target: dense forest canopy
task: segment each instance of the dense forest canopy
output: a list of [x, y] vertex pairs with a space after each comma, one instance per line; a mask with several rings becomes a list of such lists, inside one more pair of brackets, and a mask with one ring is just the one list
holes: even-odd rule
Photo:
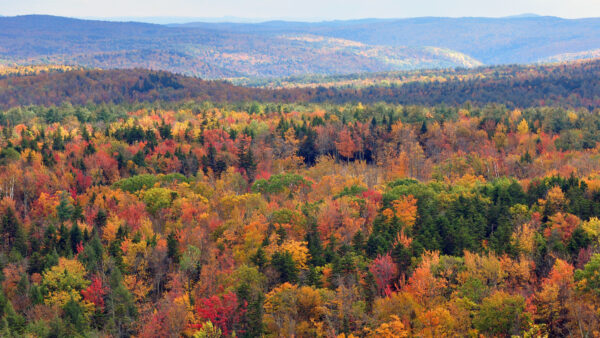
[[269, 89], [241, 87], [163, 72], [141, 70], [107, 71], [65, 68], [6, 70], [0, 82], [0, 203], [0, 336], [62, 337], [66, 336], [163, 337], [386, 337], [493, 336], [500, 337], [599, 336], [600, 320], [600, 124], [598, 82], [600, 60], [566, 65], [488, 68], [478, 74], [461, 71], [388, 86]]
[[[211, 81], [159, 71], [151, 71], [139, 69], [127, 70], [64, 69], [51, 66], [46, 72], [44, 66], [28, 70], [0, 69], [0, 93], [0, 107], [5, 108], [33, 105], [60, 105], [66, 102], [77, 105], [108, 103], [120, 104], [141, 102], [195, 100], [218, 102], [256, 102], [286, 103], [303, 102], [343, 104], [348, 103], [372, 103], [383, 102], [392, 104], [433, 106], [442, 104], [450, 106], [499, 104], [512, 108], [524, 108], [542, 106], [555, 106], [575, 108], [585, 108], [592, 111], [600, 106], [600, 60], [595, 60], [539, 66], [499, 66], [468, 70], [464, 69], [366, 75], [342, 77], [343, 86], [334, 86], [325, 79], [317, 79], [314, 86], [302, 86], [303, 82], [311, 79], [298, 80], [301, 85], [293, 88], [273, 89], [237, 86], [221, 81]], [[287, 84], [294, 79], [285, 79]]]

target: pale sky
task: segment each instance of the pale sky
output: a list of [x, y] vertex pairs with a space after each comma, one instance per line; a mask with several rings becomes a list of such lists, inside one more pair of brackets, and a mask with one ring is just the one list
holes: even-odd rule
[[600, 17], [600, 0], [418, 0], [259, 0], [0, 0], [0, 15], [8, 16], [26, 14], [46, 14], [76, 17], [149, 17], [153, 16], [186, 17], [221, 17], [225, 16], [268, 19], [276, 18], [314, 20], [348, 19], [357, 18], [399, 18], [429, 16], [447, 16], [451, 17], [474, 16], [497, 17], [529, 13], [557, 16], [567, 18]]

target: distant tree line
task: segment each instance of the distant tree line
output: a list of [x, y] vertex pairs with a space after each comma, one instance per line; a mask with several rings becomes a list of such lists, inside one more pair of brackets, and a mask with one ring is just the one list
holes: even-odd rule
[[0, 80], [0, 108], [33, 105], [59, 105], [67, 101], [73, 104], [100, 103], [130, 103], [163, 100], [168, 102], [187, 100], [222, 102], [247, 102], [251, 101], [284, 103], [299, 102], [328, 103], [342, 104], [349, 102], [375, 103], [380, 102], [408, 105], [432, 105], [445, 104], [451, 106], [470, 104], [482, 106], [491, 103], [505, 104], [508, 108], [542, 106], [583, 107], [592, 110], [600, 106], [600, 60], [586, 62], [536, 67], [506, 66], [482, 69], [481, 77], [476, 71], [468, 77], [454, 77], [449, 73], [440, 73], [443, 80], [419, 81], [387, 85], [374, 85], [358, 88], [343, 88], [331, 87], [270, 89], [236, 86], [224, 81], [208, 81], [167, 72], [138, 69], [128, 70], [75, 70], [60, 72], [35, 73], [31, 75], [8, 77]]

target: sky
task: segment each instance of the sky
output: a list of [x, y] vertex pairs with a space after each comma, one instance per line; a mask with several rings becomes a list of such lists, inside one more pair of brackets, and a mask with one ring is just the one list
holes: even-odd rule
[[222, 0], [0, 0], [0, 15], [9, 16], [27, 14], [46, 14], [64, 16], [89, 18], [130, 17], [174, 17], [197, 18], [218, 18], [229, 17], [263, 19], [297, 19], [305, 21], [368, 18], [399, 18], [429, 16], [459, 17], [468, 16], [498, 17], [530, 13], [557, 16], [567, 18], [600, 17], [600, 0], [408, 0]]

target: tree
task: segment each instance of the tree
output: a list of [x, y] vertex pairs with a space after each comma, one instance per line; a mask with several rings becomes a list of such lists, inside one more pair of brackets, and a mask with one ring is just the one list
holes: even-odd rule
[[236, 270], [232, 276], [236, 283], [236, 292], [239, 305], [245, 307], [245, 311], [240, 319], [241, 336], [245, 337], [255, 337], [262, 336], [264, 329], [263, 319], [264, 307], [264, 290], [266, 279], [256, 268], [243, 265]]
[[417, 300], [422, 304], [427, 305], [434, 301], [441, 293], [446, 286], [446, 281], [443, 280], [435, 276], [432, 271], [432, 268], [439, 263], [439, 253], [435, 252], [426, 252], [422, 257], [421, 264], [417, 267], [408, 281], [406, 288], [407, 291], [414, 295]]
[[27, 252], [27, 244], [26, 235], [24, 231], [20, 222], [16, 216], [14, 209], [10, 205], [4, 210], [4, 214], [2, 216], [0, 227], [0, 231], [5, 239], [4, 242], [5, 250], [10, 251], [14, 250], [20, 254], [20, 255], [25, 256]]
[[256, 164], [253, 153], [251, 147], [251, 139], [248, 137], [242, 137], [239, 142], [238, 151], [238, 157], [239, 167], [245, 170], [246, 174], [248, 178], [249, 182], [253, 182], [256, 169]]
[[568, 304], [570, 300], [573, 284], [573, 266], [563, 260], [557, 259], [549, 275], [541, 283], [542, 289], [533, 296], [531, 303], [537, 307], [533, 317], [537, 322], [544, 323], [547, 327], [547, 331], [553, 336], [569, 335], [569, 313]]
[[298, 313], [297, 300], [297, 291], [298, 287], [289, 283], [283, 283], [275, 288], [266, 295], [265, 304], [265, 321], [268, 330], [279, 336], [294, 336], [296, 329], [296, 318]]
[[88, 326], [88, 322], [85, 313], [85, 311], [81, 304], [73, 299], [70, 299], [63, 308], [64, 314], [66, 320], [69, 325], [69, 330], [72, 335], [81, 334], [86, 330]]
[[348, 162], [350, 158], [354, 156], [354, 154], [357, 150], [356, 145], [352, 138], [352, 134], [346, 128], [340, 132], [338, 139], [335, 144], [336, 144], [336, 148], [340, 155], [344, 156]]
[[315, 143], [316, 133], [312, 130], [308, 129], [306, 135], [302, 141], [299, 146], [298, 152], [298, 156], [303, 157], [305, 164], [310, 166], [314, 165], [319, 154]]
[[544, 230], [544, 234], [546, 238], [550, 238], [555, 233], [562, 241], [566, 243], [571, 237], [573, 233], [579, 224], [580, 220], [577, 216], [570, 214], [564, 214], [560, 212], [550, 217], [550, 225]]
[[92, 279], [91, 284], [85, 289], [81, 291], [84, 300], [90, 303], [93, 303], [97, 311], [103, 311], [105, 306], [104, 296], [105, 296], [107, 292], [104, 286], [100, 277], [95, 275]]
[[103, 270], [103, 260], [104, 248], [97, 234], [95, 234], [90, 241], [84, 245], [83, 249], [84, 250], [77, 255], [78, 260], [83, 263], [87, 271], [91, 273], [97, 273]]
[[519, 295], [511, 295], [502, 291], [497, 291], [488, 297], [484, 298], [480, 308], [473, 320], [474, 326], [480, 331], [485, 334], [496, 336], [503, 335], [515, 335], [520, 333], [526, 326], [529, 320], [525, 311], [525, 301], [523, 297]]
[[173, 263], [178, 264], [180, 260], [181, 256], [181, 254], [179, 250], [179, 243], [178, 236], [173, 232], [174, 231], [170, 232], [167, 238], [167, 253], [168, 257], [172, 259]]
[[296, 282], [298, 278], [298, 268], [296, 262], [295, 262], [291, 253], [287, 251], [281, 252], [275, 252], [271, 259], [271, 264], [274, 268], [279, 274], [279, 278], [280, 282]]
[[0, 287], [0, 334], [3, 336], [22, 336], [24, 332], [26, 323], [25, 318], [16, 313], [10, 301], [5, 298], [4, 291]]
[[520, 123], [518, 125], [517, 129], [520, 135], [525, 135], [529, 133], [529, 126], [526, 120], [524, 119], [522, 119]]
[[162, 188], [152, 188], [144, 192], [143, 196], [143, 200], [146, 205], [148, 211], [153, 215], [157, 216], [159, 213], [159, 211], [170, 206], [176, 193], [170, 189]]
[[388, 289], [392, 280], [396, 277], [397, 273], [397, 268], [392, 259], [391, 255], [389, 253], [385, 255], [380, 255], [374, 259], [369, 268], [369, 271], [374, 275], [377, 285], [378, 291], [381, 296], [384, 296]]
[[83, 236], [78, 224], [73, 222], [69, 235], [71, 248], [72, 252], [77, 253], [79, 253], [79, 250], [83, 249], [82, 245], [83, 241]]
[[122, 277], [121, 273], [117, 267], [114, 267], [110, 275], [110, 292], [108, 292], [106, 305], [108, 317], [107, 329], [115, 335], [120, 337], [131, 336], [134, 332], [134, 326], [138, 313], [137, 309], [133, 301], [132, 295], [122, 283]]
[[198, 331], [194, 333], [193, 338], [218, 338], [222, 337], [222, 333], [221, 329], [217, 326], [213, 325], [213, 323], [209, 321], [204, 323], [203, 323]]
[[578, 287], [583, 290], [594, 294], [600, 297], [600, 254], [594, 254], [591, 258], [589, 262], [585, 265], [583, 269], [575, 271], [575, 279], [578, 283]]
[[373, 338], [378, 337], [403, 338], [410, 336], [410, 331], [406, 329], [404, 324], [398, 316], [392, 315], [390, 320], [392, 321], [381, 324], [380, 326], [373, 330], [367, 328], [367, 337]]
[[62, 193], [61, 196], [59, 204], [56, 209], [57, 209], [57, 214], [60, 222], [64, 222], [71, 219], [74, 211], [74, 208], [66, 193]]
[[404, 227], [412, 228], [415, 222], [417, 215], [417, 200], [411, 195], [403, 196], [399, 199], [392, 202], [392, 208], [384, 210], [384, 215], [388, 216], [388, 219], [394, 216], [401, 222]]
[[[218, 296], [214, 296], [207, 298], [199, 299], [196, 308], [196, 313], [199, 317], [212, 323], [220, 329], [224, 336], [229, 336], [232, 332], [241, 333], [238, 328], [240, 321], [246, 310], [246, 304], [240, 305], [236, 294], [231, 292]], [[197, 327], [201, 329], [203, 324], [201, 324]]]

